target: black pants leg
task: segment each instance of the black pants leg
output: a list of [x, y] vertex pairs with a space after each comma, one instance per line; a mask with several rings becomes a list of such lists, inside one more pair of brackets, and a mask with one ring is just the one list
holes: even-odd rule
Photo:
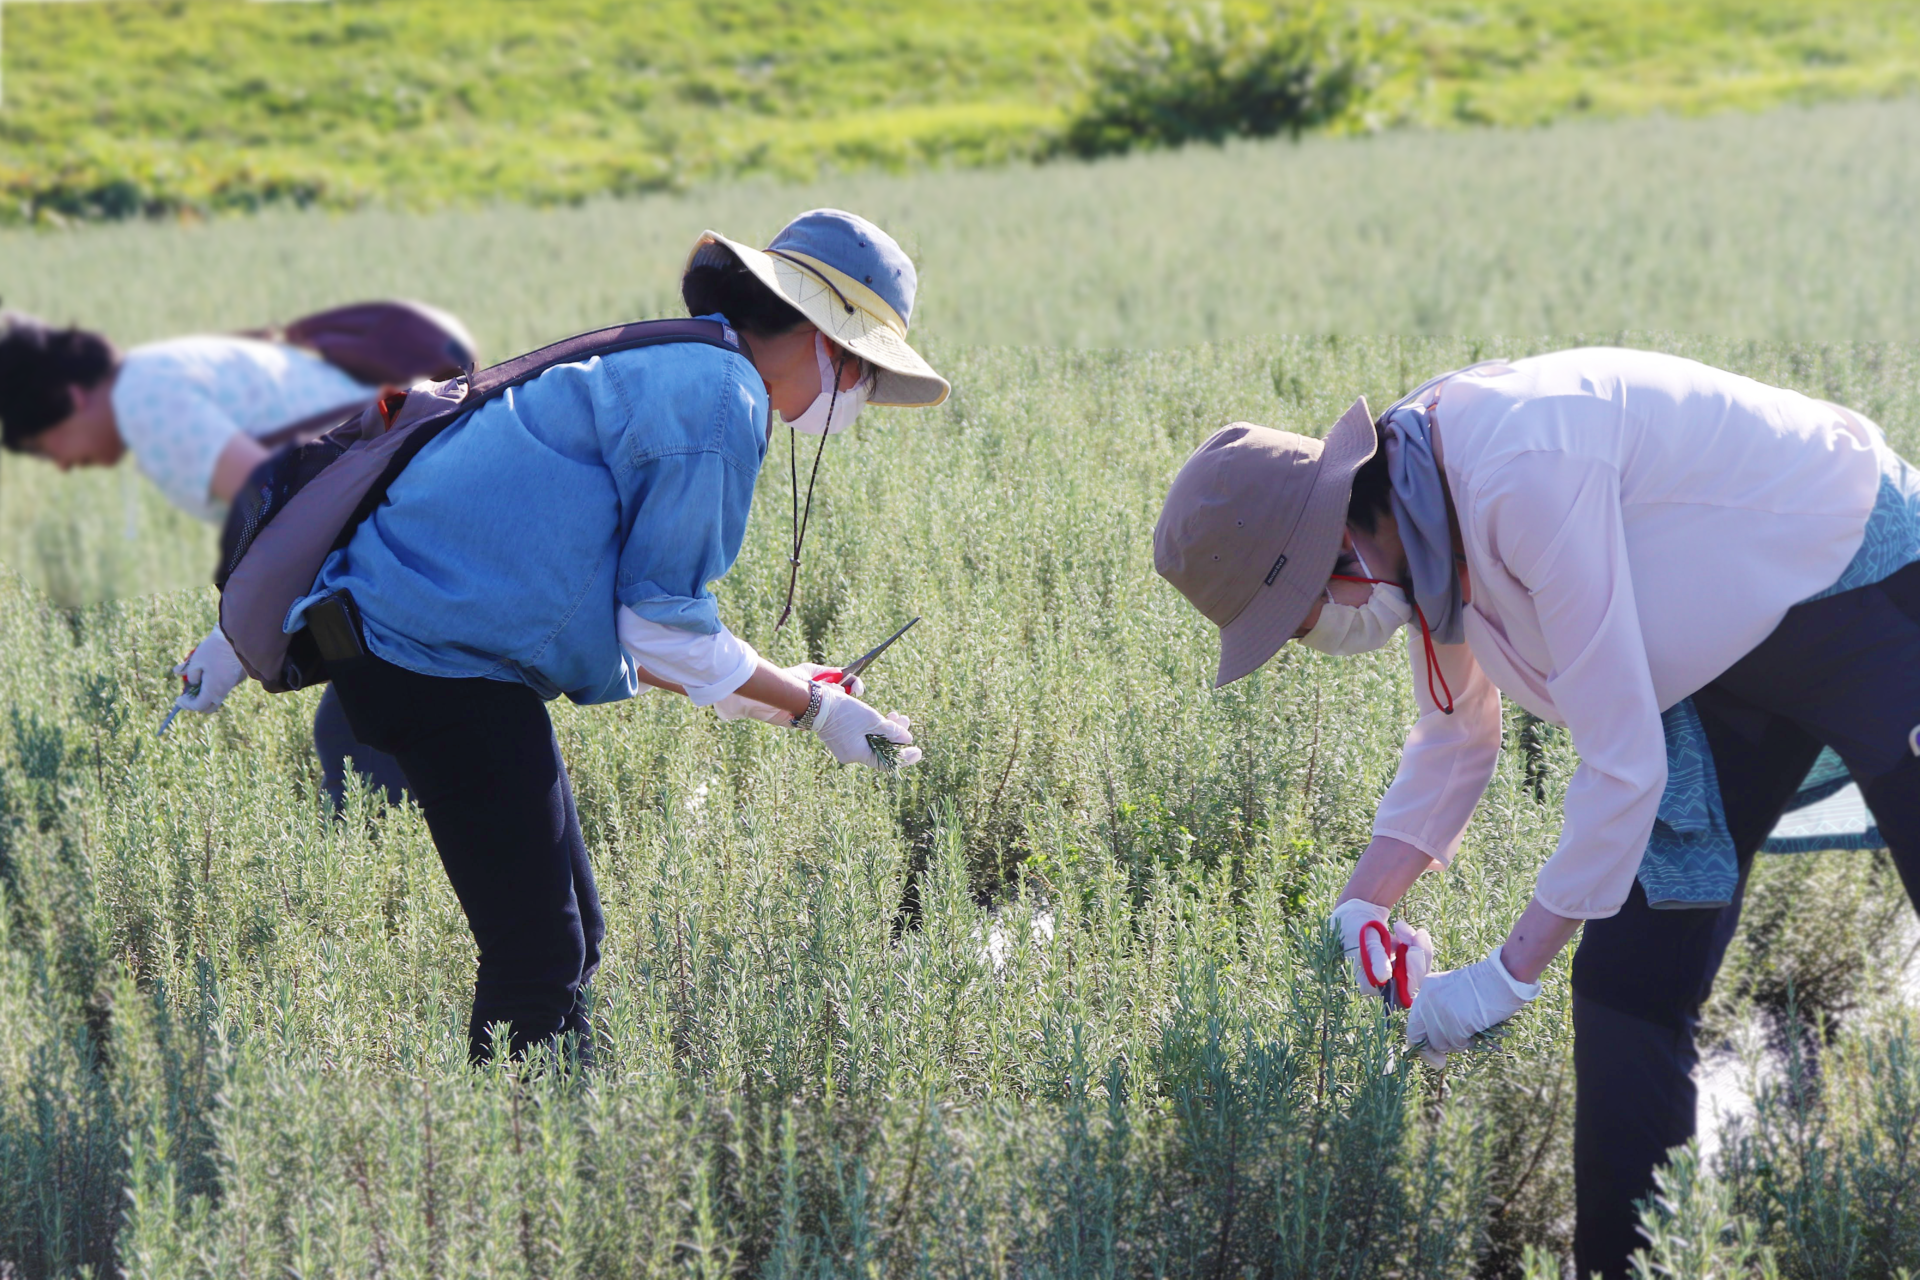
[[336, 689], [330, 685], [323, 695], [316, 711], [313, 729], [314, 746], [323, 766], [322, 788], [329, 798], [332, 810], [337, 813], [344, 807], [348, 760], [352, 760], [352, 768], [366, 783], [383, 791], [389, 805], [399, 805], [405, 786], [404, 774], [394, 757], [356, 739], [343, 709]]
[[519, 1056], [532, 1044], [572, 1034], [584, 1057], [590, 1033], [583, 990], [597, 968], [604, 921], [569, 783], [545, 706], [528, 687], [485, 679], [446, 679], [418, 675], [370, 656], [334, 672], [334, 685], [357, 737], [394, 755], [423, 814], [478, 945], [479, 965], [469, 1029], [470, 1054], [478, 1062], [493, 1052], [487, 1029], [496, 1022], [510, 1025], [510, 1052]]
[[1634, 1202], [1653, 1191], [1653, 1170], [1695, 1131], [1694, 1029], [1737, 922], [1750, 862], [1824, 743], [1846, 760], [1874, 812], [1910, 894], [1920, 887], [1920, 765], [1906, 739], [1920, 717], [1920, 565], [1879, 584], [1795, 608], [1762, 644], [1694, 698], [1712, 748], [1730, 829], [1740, 858], [1740, 885], [1730, 906], [1716, 910], [1652, 910], [1637, 883], [1620, 914], [1586, 924], [1573, 967], [1576, 1076], [1575, 1162], [1577, 1211], [1575, 1250], [1578, 1274], [1626, 1275], [1629, 1254], [1640, 1244]]
[[1739, 856], [1739, 879], [1730, 904], [1718, 909], [1654, 910], [1637, 881], [1618, 915], [1586, 924], [1573, 964], [1576, 1095], [1575, 1115], [1576, 1269], [1580, 1276], [1626, 1277], [1630, 1255], [1640, 1244], [1636, 1203], [1653, 1192], [1653, 1171], [1696, 1131], [1697, 1091], [1691, 1076], [1698, 1060], [1694, 1041], [1699, 1015], [1737, 926], [1752, 859], [1819, 753], [1819, 743], [1785, 722], [1772, 722], [1758, 743], [1734, 735], [1704, 693], [1695, 699], [1713, 749], [1728, 818]]

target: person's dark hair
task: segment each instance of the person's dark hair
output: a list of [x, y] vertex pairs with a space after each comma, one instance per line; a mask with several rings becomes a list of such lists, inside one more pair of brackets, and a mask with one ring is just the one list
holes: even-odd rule
[[35, 437], [61, 422], [73, 411], [71, 386], [93, 387], [110, 374], [118, 361], [118, 352], [105, 336], [75, 327], [55, 330], [30, 316], [0, 312], [0, 443], [14, 452], [26, 451]]
[[1380, 516], [1391, 514], [1391, 486], [1385, 448], [1377, 442], [1375, 452], [1355, 473], [1348, 506], [1347, 522], [1369, 534], [1374, 532]]
[[805, 321], [804, 315], [750, 272], [743, 264], [730, 256], [725, 263], [703, 263], [692, 268], [683, 277], [681, 289], [683, 301], [692, 317], [718, 313], [725, 316], [734, 328], [748, 332], [776, 336], [789, 332]]

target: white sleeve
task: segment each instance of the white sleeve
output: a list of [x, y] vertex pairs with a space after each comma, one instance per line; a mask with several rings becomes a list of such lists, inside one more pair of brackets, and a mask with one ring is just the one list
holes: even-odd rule
[[1565, 918], [1609, 918], [1625, 904], [1648, 840], [1667, 775], [1665, 740], [1631, 579], [1617, 471], [1601, 461], [1535, 453], [1508, 462], [1481, 487], [1479, 497], [1489, 541], [1508, 573], [1528, 589], [1552, 666], [1547, 688], [1568, 729], [1581, 761], [1567, 788], [1559, 846], [1538, 874], [1536, 892], [1543, 905]]
[[622, 649], [642, 668], [659, 679], [683, 686], [694, 705], [709, 706], [735, 692], [752, 675], [760, 659], [756, 651], [724, 628], [715, 634], [695, 633], [644, 619], [622, 604], [617, 610], [617, 636]]
[[1500, 695], [1465, 645], [1434, 645], [1441, 675], [1452, 694], [1454, 714], [1444, 714], [1429, 694], [1424, 643], [1416, 621], [1408, 627], [1408, 646], [1419, 718], [1406, 737], [1399, 767], [1377, 810], [1372, 834], [1404, 841], [1443, 865], [1451, 865], [1463, 834], [1496, 766], [1502, 735]]

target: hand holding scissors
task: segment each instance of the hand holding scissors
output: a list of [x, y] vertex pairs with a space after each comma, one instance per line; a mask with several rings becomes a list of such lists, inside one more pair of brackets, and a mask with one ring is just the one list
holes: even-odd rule
[[[824, 670], [811, 677], [816, 682], [833, 685], [849, 690], [868, 667], [921, 619], [916, 615], [880, 644], [837, 670]], [[881, 768], [890, 771], [899, 766], [912, 763], [920, 758], [919, 748], [909, 748], [911, 756], [902, 756], [898, 745], [881, 734], [866, 734], [865, 741]], [[903, 727], [909, 723], [905, 718], [896, 716]]]
[[[1392, 930], [1381, 920], [1368, 920], [1363, 924], [1361, 934], [1360, 961], [1366, 980], [1375, 987], [1389, 1008], [1409, 1009], [1431, 967], [1432, 945], [1426, 931], [1413, 929], [1403, 921], [1396, 922]], [[1377, 943], [1381, 954], [1387, 958], [1388, 972], [1380, 975], [1376, 970], [1372, 947], [1368, 943]]]
[[[183, 708], [180, 702], [176, 701], [157, 730], [156, 736], [164, 736]], [[191, 698], [199, 695], [202, 688], [202, 680], [196, 680], [189, 684], [183, 674], [183, 697]]]

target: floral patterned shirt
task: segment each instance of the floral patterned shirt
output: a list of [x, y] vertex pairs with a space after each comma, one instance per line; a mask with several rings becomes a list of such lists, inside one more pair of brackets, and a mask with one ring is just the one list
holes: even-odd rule
[[192, 336], [143, 345], [126, 353], [111, 395], [118, 430], [139, 467], [177, 507], [207, 521], [220, 519], [223, 507], [209, 493], [217, 458], [236, 432], [259, 437], [308, 417], [367, 398], [375, 392], [308, 351], [280, 344], [227, 336]]

